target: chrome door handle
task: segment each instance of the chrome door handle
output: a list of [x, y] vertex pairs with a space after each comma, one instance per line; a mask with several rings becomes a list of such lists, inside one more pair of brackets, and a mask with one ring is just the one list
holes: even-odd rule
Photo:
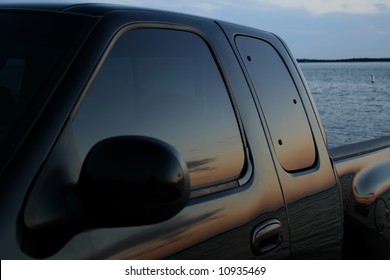
[[282, 242], [282, 238], [281, 233], [282, 225], [280, 221], [276, 219], [270, 219], [257, 226], [254, 230], [252, 234], [251, 241], [252, 249], [256, 255], [262, 255], [267, 253], [277, 248]]

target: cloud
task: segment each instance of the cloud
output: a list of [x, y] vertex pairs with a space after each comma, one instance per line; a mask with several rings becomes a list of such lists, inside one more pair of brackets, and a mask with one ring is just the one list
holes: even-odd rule
[[[273, 10], [276, 8], [299, 10], [303, 10], [313, 15], [322, 15], [332, 13], [359, 14], [373, 14], [377, 13], [390, 12], [390, 0], [243, 0], [239, 1], [233, 0], [199, 0], [197, 1], [189, 0], [105, 0], [84, 0], [84, 2], [99, 2], [122, 3], [137, 6], [153, 7], [160, 8], [183, 11], [187, 10], [209, 15], [223, 11], [227, 9], [236, 11], [241, 10], [255, 10], [262, 11]], [[3, 2], [25, 2], [29, 0], [0, 0]], [[44, 2], [53, 0], [40, 0]], [[77, 0], [67, 0], [72, 2]]]
[[221, 6], [215, 3], [205, 2], [194, 2], [189, 5], [196, 9], [203, 11], [207, 13], [210, 13], [221, 8]]
[[278, 7], [288, 9], [299, 9], [304, 10], [308, 12], [313, 15], [320, 15], [332, 13], [360, 14], [372, 14], [381, 12], [386, 11], [390, 11], [390, 0], [292, 0], [257, 0], [256, 3], [262, 5], [266, 2], [270, 6]]
[[367, 25], [355, 31], [355, 34], [359, 36], [367, 36], [365, 37], [372, 35], [380, 38], [381, 37], [390, 37], [390, 31], [382, 28], [386, 28], [386, 25], [385, 27], [376, 25]]
[[[203, 15], [203, 14], [207, 15], [212, 14], [216, 11], [220, 10], [226, 7], [233, 5], [234, 1], [230, 0], [201, 0], [197, 1], [189, 0], [134, 0], [84, 0], [84, 2], [108, 2], [118, 4], [126, 4], [134, 6], [147, 7], [155, 8], [159, 9], [175, 11], [184, 12], [188, 12]], [[72, 0], [70, 1], [76, 1]], [[1, 1], [5, 0], [0, 0]]]

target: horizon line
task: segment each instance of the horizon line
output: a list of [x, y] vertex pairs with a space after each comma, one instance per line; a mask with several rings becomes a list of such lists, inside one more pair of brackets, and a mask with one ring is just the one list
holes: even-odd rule
[[303, 58], [299, 58], [296, 60], [300, 63], [311, 62], [390, 62], [390, 56], [389, 58], [385, 57], [379, 58], [373, 58], [363, 57], [361, 58], [352, 58], [332, 59], [315, 59]]

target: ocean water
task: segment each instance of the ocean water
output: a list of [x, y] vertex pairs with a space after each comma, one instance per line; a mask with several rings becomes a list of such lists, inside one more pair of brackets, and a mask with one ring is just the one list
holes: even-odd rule
[[[390, 63], [385, 62], [369, 63], [355, 63], [300, 63], [301, 68], [309, 85], [325, 128], [327, 135], [329, 147], [335, 147], [377, 138], [390, 135]], [[372, 82], [372, 75], [375, 81], [376, 82]]]

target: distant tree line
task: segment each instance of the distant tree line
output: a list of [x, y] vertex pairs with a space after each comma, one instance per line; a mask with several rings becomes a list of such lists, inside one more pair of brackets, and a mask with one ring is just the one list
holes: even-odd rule
[[300, 63], [306, 63], [325, 62], [390, 62], [390, 58], [351, 58], [347, 59], [298, 59], [296, 60]]

